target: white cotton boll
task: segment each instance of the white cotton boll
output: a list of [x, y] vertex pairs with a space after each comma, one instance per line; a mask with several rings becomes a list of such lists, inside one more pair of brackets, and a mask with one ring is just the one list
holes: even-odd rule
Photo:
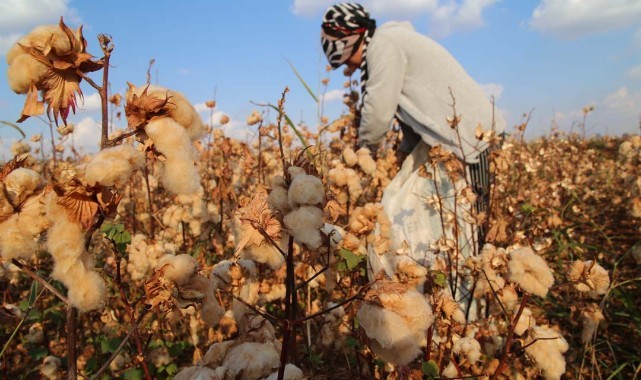
[[324, 223], [322, 219], [322, 210], [313, 206], [303, 206], [285, 215], [284, 222], [286, 226], [291, 232], [297, 242], [305, 245], [312, 250], [318, 249], [322, 244], [322, 238], [319, 230], [323, 227]]
[[289, 176], [290, 174], [291, 179], [293, 179], [300, 175], [305, 175], [306, 173], [304, 169], [300, 167], [296, 166], [289, 166], [287, 169]]
[[10, 148], [11, 152], [13, 156], [19, 156], [23, 154], [30, 153], [31, 149], [30, 145], [26, 142], [20, 140], [13, 143]]
[[258, 246], [252, 245], [244, 248], [239, 256], [244, 259], [250, 260], [269, 265], [273, 269], [279, 269], [285, 261], [283, 256], [278, 249], [269, 243], [266, 242]]
[[63, 281], [68, 288], [68, 296], [70, 303], [83, 312], [94, 310], [100, 307], [106, 296], [106, 286], [104, 281], [98, 273], [92, 270], [87, 270], [82, 272], [81, 270], [82, 276], [77, 277], [70, 273], [70, 275], [67, 281]]
[[333, 168], [329, 170], [328, 175], [329, 181], [337, 186], [341, 187], [346, 185], [347, 183], [347, 176], [346, 172], [344, 168]]
[[346, 234], [345, 230], [338, 226], [333, 225], [328, 223], [324, 223], [324, 224], [320, 231], [325, 235], [329, 237], [330, 243], [330, 248], [334, 249], [343, 239]]
[[158, 270], [164, 267], [165, 269], [164, 275], [166, 278], [180, 286], [188, 281], [195, 272], [196, 274], [197, 266], [197, 262], [195, 258], [187, 254], [173, 255], [167, 254], [160, 258], [156, 270]]
[[542, 371], [546, 380], [558, 380], [565, 373], [566, 365], [565, 359], [563, 355], [568, 349], [568, 343], [559, 333], [546, 326], [535, 326], [533, 329], [533, 335], [530, 340], [526, 343], [527, 347], [525, 349], [527, 355], [535, 361], [535, 366]]
[[512, 282], [518, 284], [520, 288], [529, 293], [543, 297], [545, 297], [549, 289], [554, 284], [554, 278], [552, 273], [544, 259], [535, 253], [529, 248], [520, 248], [510, 253], [510, 260], [508, 263], [508, 279]]
[[377, 165], [376, 167], [376, 162], [371, 156], [370, 150], [364, 147], [359, 149], [356, 153], [358, 160], [358, 164], [362, 171], [370, 176], [376, 172]]
[[200, 176], [196, 165], [194, 165], [195, 153], [188, 134], [181, 126], [168, 117], [156, 118], [150, 121], [145, 128], [145, 131], [154, 143], [156, 149], [166, 157], [165, 167], [161, 178], [163, 185], [166, 189], [175, 194], [191, 194], [201, 192]]
[[5, 260], [9, 260], [13, 258], [28, 258], [41, 249], [40, 239], [42, 235], [51, 224], [50, 220], [45, 215], [43, 199], [44, 195], [39, 195], [27, 199], [21, 208], [21, 212], [13, 214], [6, 220], [0, 224], [0, 254]]
[[230, 378], [242, 380], [252, 380], [261, 378], [270, 374], [274, 369], [279, 367], [280, 363], [280, 354], [271, 343], [264, 343], [246, 342], [231, 348], [224, 359], [223, 366], [228, 369], [228, 373]]
[[345, 147], [345, 148], [342, 153], [343, 159], [343, 160], [348, 167], [352, 167], [356, 165], [358, 162], [358, 157], [356, 153], [349, 147]]
[[386, 361], [396, 364], [405, 365], [415, 358], [420, 352], [420, 347], [416, 338], [410, 331], [405, 319], [391, 310], [364, 303], [359, 309], [357, 316], [361, 327], [362, 326], [370, 340], [370, 346], [376, 354]]
[[141, 152], [130, 145], [123, 144], [114, 147], [102, 150], [91, 159], [84, 169], [84, 180], [91, 186], [99, 185], [122, 187], [129, 181], [134, 171], [143, 167], [144, 163], [144, 156]]
[[475, 364], [480, 358], [481, 354], [480, 349], [481, 349], [480, 344], [477, 340], [470, 336], [466, 336], [455, 341], [453, 347], [453, 353], [460, 355], [465, 355], [465, 356], [470, 364]]
[[513, 331], [518, 335], [522, 335], [530, 328], [536, 326], [536, 321], [532, 314], [531, 309], [525, 307], [522, 312]]
[[7, 55], [7, 61], [8, 65], [7, 72], [7, 78], [9, 86], [13, 91], [19, 94], [27, 94], [32, 83], [41, 82], [49, 69], [47, 66], [29, 54], [23, 53], [17, 53], [24, 50], [16, 44], [9, 52], [13, 52], [13, 56], [9, 60], [9, 55]]
[[448, 365], [444, 368], [441, 374], [441, 376], [445, 377], [446, 378], [454, 378], [458, 377], [458, 372], [456, 368], [456, 367], [452, 361], [450, 361]]
[[419, 337], [423, 337], [427, 329], [434, 322], [434, 317], [430, 306], [424, 295], [413, 289], [409, 289], [400, 295], [393, 292], [386, 292], [379, 295], [381, 302], [385, 308], [391, 310], [405, 318], [410, 328], [410, 332]]
[[17, 168], [10, 172], [3, 180], [4, 190], [13, 204], [18, 205], [24, 201], [25, 199], [36, 191], [44, 186], [45, 182], [40, 174], [32, 170], [24, 168]]
[[187, 131], [189, 138], [194, 141], [202, 137], [206, 134], [206, 130], [198, 113], [192, 104], [188, 101], [184, 95], [179, 92], [155, 85], [143, 85], [138, 87], [130, 87], [126, 95], [127, 102], [130, 102], [134, 94], [141, 97], [144, 92], [149, 96], [154, 98], [163, 100], [167, 99], [167, 103], [163, 109], [167, 111], [167, 116], [169, 117]]
[[50, 355], [45, 357], [41, 365], [40, 371], [46, 378], [50, 380], [59, 379], [60, 377], [59, 371], [61, 366], [61, 361], [58, 357]]
[[273, 188], [269, 194], [267, 201], [272, 210], [277, 211], [284, 213], [288, 212], [290, 209], [288, 197], [288, 190], [281, 186], [277, 186]]
[[223, 367], [219, 367], [215, 369], [205, 366], [192, 366], [183, 369], [174, 376], [173, 380], [224, 380], [228, 379], [227, 374], [227, 370]]
[[235, 341], [229, 341], [225, 341], [212, 344], [202, 358], [200, 362], [203, 366], [204, 365], [211, 367], [217, 367], [221, 366], [226, 355], [228, 350], [235, 345]]
[[[283, 380], [301, 380], [304, 378], [303, 371], [299, 368], [294, 365], [295, 364], [288, 363], [285, 367]], [[267, 377], [265, 380], [278, 380], [278, 370]]]
[[363, 189], [361, 184], [360, 179], [353, 169], [349, 169], [347, 172], [348, 177], [347, 178], [347, 185], [350, 201], [355, 202], [362, 195]]
[[295, 177], [292, 181], [288, 191], [288, 198], [290, 207], [295, 208], [301, 205], [317, 205], [323, 201], [324, 193], [324, 188], [321, 180], [315, 176], [304, 174]]

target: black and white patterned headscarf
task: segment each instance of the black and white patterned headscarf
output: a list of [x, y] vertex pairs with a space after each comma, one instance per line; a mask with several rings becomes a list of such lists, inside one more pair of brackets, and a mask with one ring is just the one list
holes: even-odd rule
[[361, 42], [363, 42], [362, 61], [360, 66], [361, 74], [361, 100], [365, 95], [365, 85], [368, 78], [367, 67], [366, 53], [369, 42], [374, 33], [376, 26], [375, 20], [370, 18], [369, 14], [360, 4], [354, 3], [341, 3], [328, 8], [322, 21], [321, 39], [322, 47], [332, 68], [336, 69], [346, 62], [357, 50]]

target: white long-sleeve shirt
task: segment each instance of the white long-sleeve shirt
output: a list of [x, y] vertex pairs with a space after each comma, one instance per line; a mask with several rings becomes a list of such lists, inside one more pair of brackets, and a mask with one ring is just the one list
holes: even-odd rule
[[[480, 123], [484, 131], [493, 128], [498, 134], [505, 129], [505, 123], [481, 88], [446, 49], [431, 39], [415, 31], [409, 22], [388, 22], [377, 28], [368, 46], [366, 55], [368, 70], [367, 93], [363, 100], [359, 138], [360, 144], [375, 145], [382, 141], [395, 115], [414, 130], [422, 140], [430, 146], [440, 145], [455, 152], [460, 158], [470, 163], [476, 162], [478, 153], [488, 146], [475, 138], [476, 128]], [[454, 115], [452, 95], [456, 102], [456, 112], [461, 118], [458, 128], [461, 144], [456, 132], [446, 121]]]

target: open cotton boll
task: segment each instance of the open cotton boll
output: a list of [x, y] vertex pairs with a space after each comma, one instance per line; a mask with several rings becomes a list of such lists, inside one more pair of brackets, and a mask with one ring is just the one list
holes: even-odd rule
[[598, 328], [599, 323], [605, 319], [605, 318], [599, 306], [594, 303], [590, 303], [586, 309], [581, 312], [581, 318], [583, 325], [581, 336], [582, 342], [586, 343], [592, 339]]
[[341, 187], [346, 185], [347, 183], [347, 174], [344, 168], [340, 167], [336, 168], [333, 168], [329, 170], [328, 175], [329, 181], [337, 186]]
[[186, 130], [191, 140], [194, 141], [202, 137], [207, 133], [204, 125], [200, 116], [193, 106], [182, 93], [159, 86], [155, 85], [144, 85], [137, 87], [130, 86], [126, 96], [129, 103], [135, 93], [139, 98], [145, 92], [152, 97], [161, 100], [167, 99], [167, 103], [162, 109], [167, 111], [167, 115]]
[[261, 263], [267, 264], [270, 268], [275, 269], [280, 268], [284, 262], [284, 257], [276, 247], [267, 242], [265, 242], [258, 246], [254, 245], [248, 246], [243, 249], [240, 255], [241, 258]]
[[376, 162], [371, 156], [370, 150], [365, 147], [358, 149], [356, 155], [358, 160], [358, 164], [362, 171], [367, 174], [371, 175], [376, 172], [377, 167]]
[[224, 360], [223, 365], [228, 371], [229, 378], [241, 380], [252, 380], [264, 377], [272, 373], [273, 369], [278, 368], [280, 364], [280, 354], [271, 343], [266, 343], [246, 342], [231, 348], [228, 352]]
[[[294, 365], [295, 364], [288, 363], [285, 367], [283, 380], [301, 380], [304, 378], [303, 371], [299, 368]], [[264, 379], [266, 380], [278, 380], [278, 370]]]
[[323, 201], [324, 193], [324, 188], [321, 180], [313, 175], [302, 174], [295, 177], [292, 181], [288, 191], [288, 199], [290, 207], [295, 208], [301, 205], [317, 205]]
[[174, 376], [173, 380], [224, 380], [228, 379], [227, 375], [227, 371], [225, 367], [220, 367], [213, 369], [207, 366], [192, 366], [183, 369]]
[[[29, 54], [25, 53], [25, 54], [14, 55], [10, 61], [9, 56], [7, 56], [7, 61], [8, 65], [7, 72], [7, 78], [9, 86], [13, 91], [19, 94], [26, 94], [29, 90], [30, 84], [41, 82], [45, 76], [49, 68]], [[16, 44], [11, 50], [12, 51], [22, 50], [23, 49]]]
[[542, 371], [546, 380], [558, 380], [565, 373], [566, 365], [565, 359], [563, 355], [568, 349], [568, 343], [559, 333], [546, 326], [535, 326], [532, 331], [533, 333], [529, 340], [525, 342], [526, 347], [525, 350], [527, 355], [535, 361], [535, 366]]
[[105, 149], [96, 154], [86, 166], [84, 172], [84, 180], [91, 186], [99, 185], [122, 187], [129, 181], [134, 171], [141, 168], [144, 164], [144, 158], [143, 154], [132, 146], [127, 144], [123, 144], [115, 147]]
[[536, 321], [532, 314], [531, 309], [525, 307], [522, 312], [513, 331], [518, 335], [522, 335], [530, 328], [536, 326]]
[[356, 153], [349, 147], [345, 147], [345, 148], [342, 153], [343, 159], [345, 163], [348, 167], [352, 167], [356, 165], [358, 162], [358, 157]]
[[423, 337], [427, 329], [432, 325], [434, 318], [431, 307], [425, 297], [420, 293], [413, 289], [409, 289], [404, 292], [399, 294], [395, 292], [380, 292], [379, 297], [380, 301], [385, 308], [393, 311], [401, 316], [406, 320], [409, 327], [409, 332], [420, 338]]
[[456, 368], [456, 367], [452, 361], [450, 361], [448, 365], [444, 368], [441, 374], [441, 376], [445, 377], [446, 378], [454, 378], [458, 377], [458, 372]]
[[297, 242], [304, 244], [309, 248], [313, 250], [318, 249], [322, 243], [322, 239], [320, 231], [324, 224], [322, 217], [322, 210], [313, 206], [303, 206], [285, 215], [284, 222], [286, 226], [291, 232]]
[[4, 190], [3, 190], [8, 197], [12, 204], [16, 206], [22, 203], [25, 199], [36, 191], [44, 186], [45, 182], [40, 174], [32, 170], [24, 168], [17, 168], [10, 172], [3, 180]]
[[288, 190], [280, 186], [275, 186], [271, 191], [268, 196], [268, 203], [271, 208], [275, 211], [279, 211], [286, 214], [290, 209], [288, 195]]
[[166, 189], [175, 194], [191, 194], [201, 192], [200, 176], [196, 165], [194, 165], [195, 153], [189, 136], [183, 128], [172, 119], [165, 117], [152, 119], [145, 128], [145, 131], [154, 143], [156, 149], [166, 157], [165, 167], [161, 179], [163, 185]]
[[[376, 354], [380, 356], [386, 361], [396, 364], [404, 365], [408, 363], [416, 357], [420, 351], [420, 347], [416, 338], [410, 330], [406, 320], [401, 316], [391, 310], [367, 303], [363, 303], [357, 313], [357, 317], [361, 326], [370, 340], [370, 345]], [[407, 355], [397, 356], [395, 351], [405, 347]], [[375, 347], [381, 348], [377, 351]]]
[[68, 288], [68, 296], [70, 303], [83, 312], [94, 310], [100, 307], [106, 296], [106, 286], [104, 281], [98, 273], [92, 270], [85, 270], [83, 276], [79, 277], [72, 277], [64, 283]]
[[59, 372], [61, 365], [61, 360], [55, 356], [49, 355], [44, 358], [41, 366], [40, 371], [45, 378], [52, 380], [56, 380], [60, 378]]
[[554, 278], [552, 273], [544, 259], [535, 253], [529, 248], [520, 248], [510, 253], [510, 260], [508, 263], [508, 279], [512, 282], [518, 284], [520, 288], [529, 293], [543, 297], [545, 297], [549, 289], [554, 284]]
[[298, 176], [301, 175], [305, 175], [306, 173], [304, 169], [300, 167], [291, 165], [287, 169], [288, 173], [290, 176], [292, 180]]
[[188, 281], [195, 272], [196, 274], [197, 266], [197, 262], [195, 258], [187, 254], [173, 255], [167, 254], [161, 257], [156, 268], [158, 270], [164, 267], [165, 269], [164, 275], [166, 278], [180, 286]]
[[43, 199], [45, 195], [41, 194], [27, 199], [22, 206], [21, 211], [12, 215], [6, 220], [0, 224], [0, 254], [5, 260], [9, 260], [13, 258], [28, 258], [40, 249], [40, 239], [42, 235], [51, 224], [50, 220], [45, 215]]
[[466, 336], [455, 341], [453, 347], [453, 352], [456, 354], [465, 356], [470, 364], [474, 364], [480, 359], [481, 353], [480, 349], [481, 349], [480, 343], [477, 340], [470, 336]]

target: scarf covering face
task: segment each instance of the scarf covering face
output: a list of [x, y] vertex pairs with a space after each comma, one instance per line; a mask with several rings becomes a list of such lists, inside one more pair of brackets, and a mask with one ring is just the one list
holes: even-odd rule
[[367, 74], [366, 51], [370, 40], [374, 33], [376, 25], [375, 20], [370, 18], [369, 14], [360, 4], [352, 3], [341, 3], [328, 8], [322, 21], [321, 39], [322, 47], [332, 68], [336, 69], [346, 62], [357, 50], [361, 42], [363, 42], [362, 61], [360, 66], [361, 74], [361, 100], [365, 95], [365, 85], [368, 76]]

